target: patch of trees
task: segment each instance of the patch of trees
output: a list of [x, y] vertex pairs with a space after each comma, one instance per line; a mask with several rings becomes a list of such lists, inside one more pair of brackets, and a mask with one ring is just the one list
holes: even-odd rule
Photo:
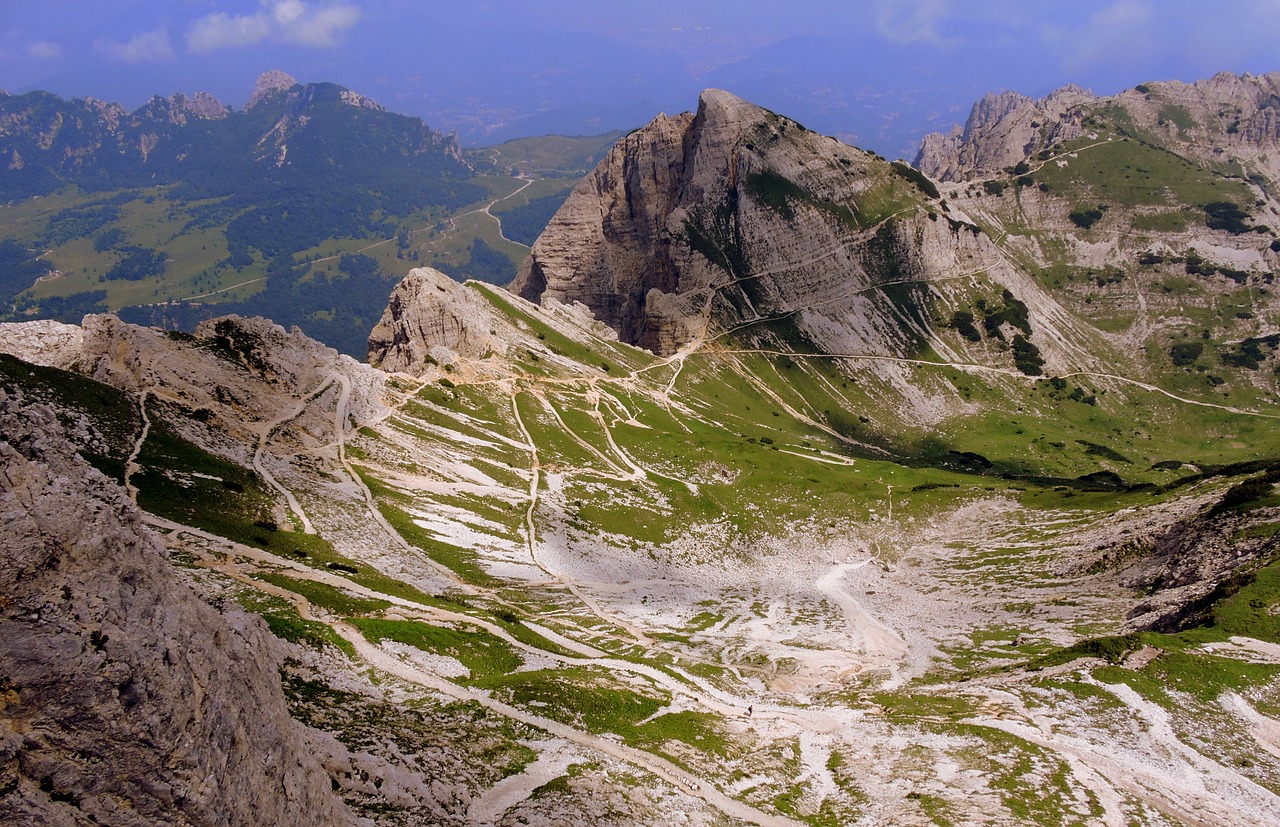
[[101, 290], [79, 292], [66, 296], [53, 296], [44, 298], [39, 301], [40, 317], [52, 319], [70, 324], [79, 324], [85, 315], [107, 312], [106, 291]]
[[1187, 275], [1211, 276], [1218, 273], [1240, 284], [1245, 283], [1249, 276], [1248, 272], [1227, 267], [1209, 262], [1193, 251], [1189, 251], [1185, 256], [1184, 265]]
[[1193, 341], [1173, 344], [1170, 349], [1170, 357], [1175, 366], [1184, 367], [1192, 364], [1203, 354], [1204, 346], [1202, 342]]
[[166, 269], [166, 257], [163, 252], [135, 246], [127, 246], [121, 249], [123, 257], [105, 273], [103, 278], [108, 281], [119, 280], [138, 281], [150, 277], [163, 275]]
[[310, 268], [305, 264], [296, 263], [291, 256], [281, 256], [269, 261], [266, 288], [243, 301], [204, 305], [182, 303], [170, 306], [125, 308], [120, 311], [121, 318], [134, 323], [193, 330], [201, 320], [233, 313], [264, 316], [287, 328], [295, 325], [308, 335], [362, 361], [367, 356], [367, 336], [384, 311], [395, 276], [381, 271], [374, 259], [357, 254], [343, 256], [334, 275], [318, 272], [303, 281]]
[[980, 298], [977, 303], [978, 309], [984, 313], [983, 326], [989, 336], [1002, 339], [1001, 325], [1006, 322], [1028, 337], [1031, 333], [1028, 307], [1006, 288], [1002, 292], [1002, 304], [998, 307]]
[[1273, 467], [1263, 473], [1234, 485], [1226, 491], [1222, 497], [1209, 511], [1209, 516], [1217, 515], [1229, 510], [1240, 510], [1274, 494], [1276, 483], [1280, 482], [1280, 468]]
[[568, 196], [568, 191], [533, 199], [523, 205], [499, 214], [502, 224], [503, 234], [508, 238], [528, 246], [533, 244]]
[[38, 260], [39, 252], [28, 250], [23, 244], [11, 239], [0, 241], [0, 301], [5, 305], [0, 310], [6, 310], [17, 294], [31, 287], [37, 278], [45, 274], [48, 268]]
[[1258, 369], [1266, 356], [1263, 350], [1264, 346], [1275, 352], [1280, 346], [1280, 334], [1273, 334], [1268, 336], [1247, 338], [1229, 350], [1225, 351], [1220, 354], [1223, 363], [1230, 366], [1253, 370]]
[[1228, 201], [1215, 201], [1204, 205], [1203, 209], [1206, 216], [1205, 223], [1210, 229], [1223, 230], [1236, 235], [1240, 235], [1253, 231], [1252, 227], [1245, 223], [1251, 217], [1236, 204]]
[[469, 260], [448, 274], [460, 280], [473, 279], [494, 284], [507, 284], [516, 277], [516, 264], [506, 255], [500, 251], [491, 247], [482, 238], [476, 238], [469, 247]]
[[1097, 395], [1089, 394], [1080, 386], [1074, 386], [1068, 394], [1065, 389], [1071, 384], [1065, 379], [1060, 377], [1053, 377], [1048, 380], [1052, 389], [1049, 395], [1056, 399], [1066, 399], [1084, 404], [1097, 406]]
[[1069, 213], [1068, 217], [1071, 222], [1082, 229], [1088, 229], [1103, 218], [1105, 207], [1103, 204], [1096, 207], [1090, 208], [1076, 208]]
[[40, 237], [40, 243], [50, 246], [58, 246], [73, 240], [93, 235], [107, 225], [118, 220], [121, 212], [117, 203], [101, 203], [61, 210], [49, 218]]
[[1012, 343], [1015, 366], [1018, 370], [1027, 375], [1034, 376], [1042, 375], [1044, 361], [1037, 346], [1019, 333], [1014, 338]]
[[1216, 265], [1205, 261], [1204, 259], [1194, 252], [1189, 252], [1185, 259], [1185, 271], [1190, 275], [1213, 276], [1216, 272]]
[[1124, 272], [1116, 267], [1107, 267], [1100, 271], [1090, 271], [1095, 283], [1098, 288], [1102, 288], [1114, 284], [1118, 284], [1123, 282], [1125, 278]]
[[1103, 445], [1084, 440], [1077, 439], [1076, 442], [1084, 447], [1086, 455], [1098, 456], [1112, 461], [1132, 464], [1131, 460], [1113, 449]]
[[970, 341], [977, 342], [981, 341], [981, 335], [974, 324], [975, 318], [973, 313], [967, 310], [957, 310], [952, 316], [948, 324], [948, 326], [956, 330], [963, 336]]
[[912, 183], [922, 192], [929, 197], [935, 199], [940, 199], [941, 195], [936, 185], [919, 170], [901, 161], [895, 161], [890, 164], [892, 170], [901, 177]]
[[95, 251], [100, 253], [109, 251], [122, 243], [126, 235], [120, 227], [113, 227], [106, 230], [97, 236], [94, 241], [94, 247]]
[[951, 218], [950, 216], [946, 216], [948, 222], [952, 233], [958, 235], [961, 230], [967, 230], [976, 236], [982, 233], [982, 229], [977, 225], [961, 220]]

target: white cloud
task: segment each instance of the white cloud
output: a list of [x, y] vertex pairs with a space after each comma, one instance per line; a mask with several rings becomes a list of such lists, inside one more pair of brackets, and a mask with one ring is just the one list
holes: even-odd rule
[[99, 51], [115, 59], [130, 63], [153, 62], [160, 62], [173, 59], [174, 51], [167, 28], [163, 26], [155, 30], [142, 33], [125, 42], [100, 39], [94, 42], [94, 47]]
[[884, 37], [900, 43], [927, 42], [942, 45], [946, 42], [938, 30], [939, 24], [952, 13], [950, 0], [878, 0], [876, 7], [876, 30]]
[[60, 45], [49, 41], [35, 41], [27, 44], [26, 51], [30, 57], [38, 59], [52, 59], [62, 56], [62, 49]]
[[1065, 67], [1072, 72], [1081, 72], [1091, 67], [1100, 65], [1136, 67], [1151, 61], [1159, 50], [1158, 26], [1156, 12], [1149, 0], [1115, 0], [1096, 12], [1081, 26], [1073, 29], [1046, 26], [1043, 30], [1044, 41], [1060, 52]]
[[188, 31], [186, 38], [187, 48], [194, 52], [207, 52], [222, 48], [252, 45], [268, 39], [316, 47], [328, 47], [336, 45], [342, 35], [359, 21], [361, 13], [355, 6], [339, 3], [318, 6], [301, 0], [260, 0], [260, 9], [251, 15], [229, 15], [221, 12], [208, 15], [195, 21]]
[[215, 13], [195, 21], [188, 31], [186, 38], [187, 47], [190, 51], [205, 52], [227, 47], [253, 45], [267, 38], [271, 32], [270, 21], [261, 14], [250, 16], [231, 16], [224, 13]]

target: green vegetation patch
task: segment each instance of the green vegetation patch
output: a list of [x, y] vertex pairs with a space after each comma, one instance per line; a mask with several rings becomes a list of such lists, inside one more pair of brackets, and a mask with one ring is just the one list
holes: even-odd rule
[[391, 620], [367, 618], [353, 618], [348, 621], [362, 632], [364, 636], [373, 643], [391, 640], [426, 651], [451, 657], [462, 663], [470, 672], [470, 681], [483, 684], [488, 680], [508, 676], [523, 665], [523, 661], [505, 641], [478, 627], [452, 628], [415, 621]]
[[[546, 737], [533, 728], [487, 710], [476, 703], [436, 703], [429, 700], [408, 704], [386, 702], [360, 693], [341, 690], [285, 671], [281, 678], [290, 713], [306, 725], [330, 732], [352, 751], [386, 755], [389, 743], [398, 759], [435, 768], [434, 772], [450, 778], [463, 779], [474, 789], [487, 789], [503, 777], [519, 773], [538, 756], [521, 742]], [[376, 798], [377, 806], [363, 811], [378, 823], [412, 823], [423, 815], [419, 806], [400, 811]], [[359, 798], [347, 802], [361, 813], [361, 802]]]
[[6, 354], [0, 354], [0, 387], [11, 397], [20, 395], [25, 403], [42, 403], [53, 408], [64, 428], [73, 433], [82, 415], [103, 436], [102, 442], [78, 446], [85, 459], [104, 473], [120, 481], [124, 480], [125, 463], [142, 426], [142, 420], [136, 402], [127, 394], [115, 388], [71, 372], [27, 363]]
[[[567, 667], [559, 669], [522, 672], [476, 681], [479, 687], [491, 690], [512, 703], [553, 719], [584, 727], [594, 733], [612, 732], [630, 744], [660, 751], [666, 741], [678, 741], [708, 753], [725, 756], [730, 746], [715, 717], [707, 713], [690, 712], [659, 714], [669, 699], [665, 692], [621, 683], [606, 671], [582, 667]], [[678, 756], [668, 754], [677, 763], [685, 763]]]
[[184, 438], [162, 418], [153, 422], [137, 459], [142, 471], [131, 478], [137, 488], [139, 506], [157, 515], [184, 524], [204, 529], [220, 536], [287, 556], [303, 551], [315, 543], [328, 543], [317, 537], [279, 529], [273, 519], [272, 496], [256, 473], [231, 461], [210, 453]]
[[911, 182], [927, 196], [933, 199], [940, 199], [941, 195], [936, 185], [919, 170], [901, 161], [895, 161], [890, 164], [891, 169], [898, 175]]
[[1173, 153], [1134, 139], [1124, 139], [1080, 149], [1074, 157], [1064, 158], [1065, 164], [1061, 166], [1055, 161], [1047, 162], [1035, 175], [1055, 191], [1090, 197], [1123, 206], [1187, 206], [1225, 200], [1241, 204], [1250, 203], [1252, 198], [1246, 186], [1206, 170]]
[[857, 209], [834, 201], [816, 196], [794, 182], [771, 171], [752, 173], [746, 179], [746, 192], [754, 200], [789, 221], [795, 218], [794, 204], [806, 204], [827, 213], [847, 228], [856, 230], [863, 226], [857, 215]]
[[341, 637], [328, 624], [303, 619], [291, 603], [281, 598], [253, 590], [245, 589], [237, 595], [237, 601], [247, 610], [260, 616], [273, 634], [284, 640], [319, 650], [327, 646], [336, 647], [353, 660], [356, 656], [356, 652], [350, 642]]
[[981, 747], [965, 748], [957, 757], [983, 770], [991, 786], [1000, 793], [1004, 806], [1019, 824], [1032, 824], [1056, 827], [1093, 824], [1102, 814], [1101, 806], [1091, 799], [1091, 813], [1081, 815], [1075, 808], [1076, 804], [1069, 766], [1045, 750], [1025, 740], [995, 728], [968, 724], [949, 725], [982, 741]]
[[377, 506], [380, 513], [405, 541], [421, 550], [434, 561], [453, 571], [466, 581], [477, 585], [488, 586], [498, 585], [500, 581], [488, 574], [478, 563], [479, 556], [475, 551], [446, 543], [437, 539], [429, 532], [417, 524], [410, 513], [383, 498], [378, 498]]
[[1191, 218], [1188, 212], [1181, 210], [1173, 210], [1150, 213], [1145, 213], [1134, 216], [1131, 223], [1132, 228], [1136, 231], [1145, 232], [1162, 232], [1175, 233], [1185, 231], [1189, 225]]
[[392, 603], [385, 600], [360, 597], [325, 583], [309, 580], [299, 579], [275, 572], [262, 572], [254, 576], [264, 581], [296, 593], [307, 599], [311, 605], [320, 607], [340, 616], [362, 615], [378, 612], [390, 607]]
[[1083, 658], [1101, 658], [1112, 664], [1119, 664], [1132, 652], [1141, 647], [1143, 643], [1143, 636], [1137, 633], [1121, 636], [1110, 636], [1086, 639], [1035, 659], [1030, 664], [1031, 668], [1043, 668], [1062, 664]]

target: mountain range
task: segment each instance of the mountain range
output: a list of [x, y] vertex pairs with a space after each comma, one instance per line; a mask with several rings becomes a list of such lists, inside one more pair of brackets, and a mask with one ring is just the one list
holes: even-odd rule
[[[1280, 390], [1278, 76], [1218, 76], [1196, 84], [1151, 83], [1106, 99], [1069, 87], [1038, 101], [1007, 93], [982, 99], [962, 129], [926, 139], [914, 166], [851, 147], [719, 89], [703, 91], [696, 108], [623, 135], [564, 199], [506, 288], [415, 267], [384, 298], [362, 362], [265, 319], [223, 315], [182, 332], [90, 314], [78, 325], [38, 319], [0, 327], [0, 445], [7, 551], [0, 720], [0, 814], [19, 823], [291, 822], [402, 824], [1269, 824], [1280, 820], [1280, 496], [1275, 394]], [[312, 92], [291, 84], [246, 109]]]
[[[564, 172], [590, 167], [604, 139], [537, 140], [550, 150], [527, 155], [540, 164], [515, 181], [503, 146], [464, 158], [457, 140], [335, 84], [302, 84], [279, 71], [262, 74], [244, 109], [234, 111], [205, 94], [153, 98], [135, 111], [90, 99], [64, 100], [43, 92], [0, 97], [0, 226], [0, 260], [6, 263], [0, 294], [8, 319], [53, 318], [68, 321], [110, 309], [134, 321], [192, 329], [201, 320], [227, 311], [272, 316], [350, 353], [359, 353], [392, 285], [420, 260], [462, 277], [504, 282], [513, 278], [517, 263], [570, 184]], [[503, 235], [500, 213], [513, 235]]]

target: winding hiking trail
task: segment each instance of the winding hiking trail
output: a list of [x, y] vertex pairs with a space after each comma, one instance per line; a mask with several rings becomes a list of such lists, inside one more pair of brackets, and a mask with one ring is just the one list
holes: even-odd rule
[[134, 504], [138, 505], [138, 491], [132, 482], [132, 477], [141, 470], [138, 459], [151, 428], [151, 421], [147, 411], [147, 400], [152, 391], [148, 388], [143, 390], [138, 399], [138, 408], [143, 425], [129, 455], [126, 460], [123, 483], [127, 493]]
[[596, 601], [584, 593], [577, 584], [547, 567], [538, 554], [537, 530], [534, 513], [537, 506], [541, 477], [541, 470], [537, 447], [520, 411], [516, 393], [513, 389], [510, 398], [514, 419], [526, 442], [531, 459], [530, 468], [529, 502], [525, 514], [525, 529], [528, 552], [534, 564], [548, 576], [568, 590], [598, 618], [611, 626], [623, 629], [641, 645], [648, 645], [653, 642], [644, 632], [626, 621], [602, 609]]
[[[690, 709], [797, 738], [808, 761], [829, 753], [831, 740], [856, 730], [876, 709], [829, 703], [785, 703], [786, 687], [763, 691], [732, 689], [671, 663], [633, 661], [577, 641], [536, 620], [524, 625], [546, 643], [516, 634], [480, 613], [424, 605], [357, 584], [342, 572], [316, 568], [168, 521], [147, 517], [151, 526], [175, 536], [185, 534], [234, 553], [208, 556], [201, 562], [249, 586], [289, 601], [303, 617], [327, 624], [351, 644], [361, 661], [419, 687], [457, 701], [475, 703], [496, 714], [536, 728], [557, 739], [523, 772], [474, 797], [469, 821], [481, 825], [528, 797], [536, 786], [562, 773], [576, 750], [606, 754], [661, 779], [740, 823], [793, 826], [800, 822], [748, 805], [714, 773], [684, 769], [662, 756], [506, 702], [429, 671], [373, 643], [341, 619], [313, 609], [300, 594], [249, 577], [241, 568], [259, 566], [286, 570], [290, 577], [324, 583], [361, 597], [387, 601], [386, 618], [485, 630], [524, 659], [573, 668], [592, 667], [643, 681], [669, 694], [672, 702], [657, 714]], [[1152, 742], [1172, 756], [1168, 769], [1135, 774], [1132, 758], [1116, 756], [1072, 731], [1060, 731], [1061, 721], [1048, 712], [1028, 708], [1018, 695], [991, 689], [990, 702], [1003, 713], [972, 718], [972, 725], [998, 728], [1063, 760], [1077, 789], [1089, 790], [1101, 807], [1098, 824], [1123, 824], [1128, 800], [1137, 796], [1158, 809], [1185, 814], [1204, 812], [1219, 824], [1240, 801], [1252, 801], [1263, 814], [1275, 803], [1183, 744], [1142, 699], [1119, 699], [1150, 724]], [[889, 690], [903, 682], [908, 643], [856, 597], [853, 576], [876, 562], [872, 556], [854, 557], [819, 568], [808, 584], [837, 611], [849, 642], [838, 649], [861, 664], [826, 684], [835, 690], [843, 680], [872, 670], [889, 674], [878, 686]], [[544, 477], [538, 446], [515, 382], [506, 387], [512, 420], [529, 457], [527, 489], [522, 518], [528, 556], [547, 576], [551, 585], [565, 588], [596, 619], [622, 634], [612, 639], [641, 645], [654, 652], [669, 652], [636, 622], [607, 609], [585, 592], [588, 584], [551, 569], [542, 555], [537, 514]], [[417, 554], [382, 517], [373, 496], [347, 455], [352, 385], [348, 377], [335, 371], [293, 406], [259, 426], [254, 468], [264, 467], [273, 436], [310, 406], [323, 404], [331, 415], [337, 464], [358, 486], [366, 508], [392, 542]], [[602, 428], [602, 445], [590, 453], [636, 479], [650, 473], [617, 444], [611, 429], [635, 414], [605, 389], [619, 378], [605, 376], [587, 383], [586, 397]], [[1231, 782], [1225, 786], [1160, 792], [1174, 783], [1182, 766]], [[669, 651], [690, 663], [706, 662], [679, 646]], [[538, 397], [558, 426], [565, 426], [550, 399]], [[988, 691], [975, 684], [955, 687], [963, 694]], [[494, 598], [493, 590], [471, 587], [469, 593]], [[287, 487], [279, 480], [265, 476], [276, 490]], [[653, 390], [656, 394], [675, 383], [660, 382]], [[135, 462], [145, 435], [133, 446]], [[404, 392], [406, 403], [422, 385]], [[448, 572], [460, 590], [467, 585]], [[732, 656], [719, 666], [732, 668]], [[749, 663], [739, 667], [758, 674]], [[382, 418], [394, 415], [395, 405]]]
[[558, 721], [531, 713], [443, 679], [404, 662], [367, 642], [360, 632], [346, 623], [333, 623], [333, 628], [353, 646], [361, 658], [383, 671], [456, 700], [475, 703], [490, 711], [623, 761], [653, 774], [688, 794], [701, 799], [728, 817], [763, 827], [805, 827], [803, 823], [778, 815], [766, 813], [733, 798], [666, 759], [622, 744], [611, 739], [580, 731]]
[[285, 499], [291, 512], [300, 523], [305, 534], [316, 535], [316, 530], [292, 491], [277, 481], [265, 466], [263, 459], [267, 443], [271, 435], [284, 424], [300, 416], [306, 411], [309, 404], [331, 386], [335, 380], [336, 375], [325, 378], [318, 387], [304, 397], [293, 409], [282, 414], [275, 419], [258, 425], [256, 429], [258, 433], [258, 443], [252, 458], [252, 466], [268, 485], [281, 494]]

